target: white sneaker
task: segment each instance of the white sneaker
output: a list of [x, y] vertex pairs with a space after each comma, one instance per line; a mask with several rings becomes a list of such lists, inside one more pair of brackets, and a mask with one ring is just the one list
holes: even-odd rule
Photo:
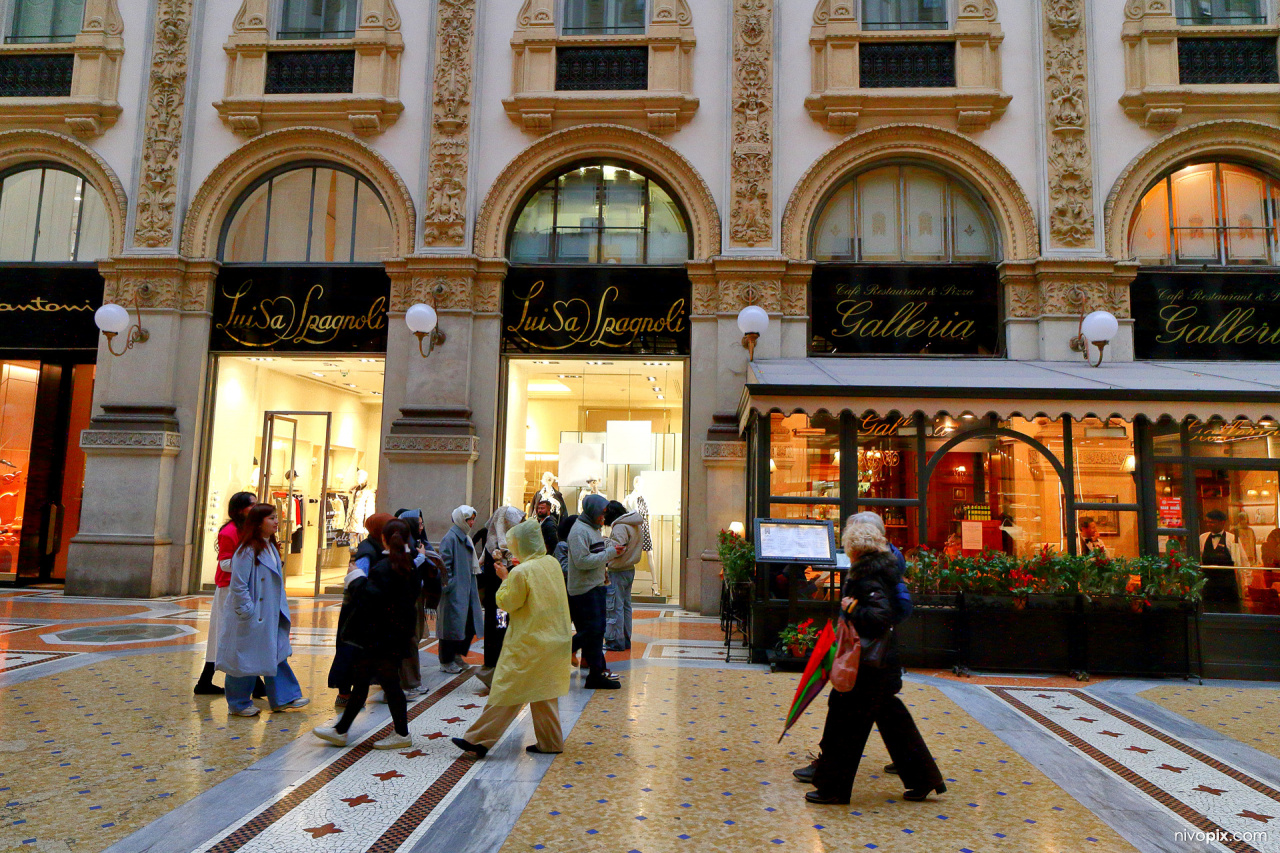
[[391, 735], [376, 742], [372, 746], [374, 749], [385, 750], [409, 748], [413, 746], [412, 738], [408, 735], [400, 735], [393, 732]]
[[321, 740], [336, 746], [343, 747], [347, 746], [348, 738], [347, 734], [337, 732], [333, 725], [317, 726], [313, 730], [313, 734]]
[[387, 701], [384, 690], [379, 690], [376, 694], [372, 695], [369, 701], [376, 703], [386, 704]]
[[417, 699], [426, 693], [426, 689], [420, 686], [418, 687], [409, 689], [404, 692], [407, 700]]
[[296, 709], [304, 707], [310, 704], [310, 698], [306, 697], [300, 697], [292, 701], [272, 708], [272, 712], [282, 712], [292, 709]]
[[231, 715], [243, 717], [252, 717], [257, 716], [261, 710], [257, 705], [241, 710], [233, 709], [230, 711]]
[[457, 674], [464, 671], [462, 666], [455, 660], [445, 664], [441, 664], [440, 669], [443, 672], [451, 674]]

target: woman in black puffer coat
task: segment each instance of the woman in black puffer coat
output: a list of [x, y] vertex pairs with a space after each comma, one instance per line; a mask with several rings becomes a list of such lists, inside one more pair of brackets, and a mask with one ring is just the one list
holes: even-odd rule
[[[821, 746], [812, 781], [817, 790], [806, 793], [807, 801], [819, 804], [848, 804], [859, 763], [873, 724], [879, 723], [881, 734], [906, 789], [904, 800], [921, 801], [934, 791], [940, 794], [946, 791], [941, 774], [906, 707], [896, 694], [902, 689], [902, 671], [892, 627], [897, 619], [892, 604], [898, 579], [896, 561], [882, 532], [869, 522], [850, 519], [841, 541], [852, 563], [843, 592], [841, 618], [849, 618], [863, 642], [863, 656], [853, 690], [844, 693], [832, 689]], [[877, 665], [867, 645], [888, 636], [882, 660]]]

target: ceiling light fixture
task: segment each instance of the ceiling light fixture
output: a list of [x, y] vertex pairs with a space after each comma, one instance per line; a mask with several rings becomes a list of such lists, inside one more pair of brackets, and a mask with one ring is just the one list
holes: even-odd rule
[[323, 378], [325, 374], [318, 372], [312, 372], [312, 376]]

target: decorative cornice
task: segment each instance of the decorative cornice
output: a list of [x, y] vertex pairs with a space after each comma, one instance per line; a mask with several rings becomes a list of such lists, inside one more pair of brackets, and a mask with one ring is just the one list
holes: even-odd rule
[[1090, 127], [1087, 50], [1083, 0], [1047, 0], [1044, 5], [1045, 81], [1048, 144], [1047, 149], [1049, 188], [1049, 242], [1052, 247], [1077, 248], [1093, 245], [1095, 236], [1094, 200], [1089, 132]]
[[424, 219], [423, 242], [429, 246], [461, 246], [465, 245], [467, 180], [475, 37], [476, 0], [439, 0], [438, 6], [432, 125], [429, 158], [429, 186]]
[[80, 434], [80, 447], [86, 451], [108, 452], [113, 451], [127, 453], [150, 455], [175, 455], [181, 447], [181, 437], [179, 433], [164, 431], [131, 431], [85, 429]]
[[731, 174], [730, 238], [733, 245], [750, 247], [771, 243], [773, 216], [773, 147], [772, 143], [773, 105], [773, 0], [736, 0], [734, 14]]
[[422, 435], [418, 434], [398, 435], [393, 433], [385, 436], [383, 450], [390, 455], [422, 455], [434, 457], [456, 457], [458, 461], [473, 461], [479, 458], [479, 440], [476, 436], [460, 435]]
[[138, 183], [134, 240], [139, 247], [160, 248], [173, 245], [175, 237], [178, 168], [181, 150], [193, 0], [158, 0], [151, 57], [150, 82], [145, 111], [141, 172]]
[[702, 446], [702, 456], [703, 460], [720, 459], [726, 459], [745, 460], [747, 453], [747, 441], [705, 441]]

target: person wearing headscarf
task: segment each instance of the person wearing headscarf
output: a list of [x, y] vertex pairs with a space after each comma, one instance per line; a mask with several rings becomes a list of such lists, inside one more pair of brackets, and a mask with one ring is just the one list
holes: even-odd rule
[[474, 635], [484, 636], [483, 613], [479, 596], [478, 576], [480, 572], [479, 554], [471, 538], [471, 530], [477, 518], [476, 509], [462, 504], [451, 513], [452, 525], [441, 541], [440, 553], [444, 568], [441, 580], [441, 597], [437, 613], [438, 654], [442, 671], [455, 674], [463, 672], [465, 668], [460, 659], [469, 651]]
[[340, 609], [337, 628], [337, 640], [333, 660], [328, 674], [327, 683], [330, 688], [339, 691], [334, 706], [345, 707], [351, 693], [354, 676], [353, 669], [356, 650], [341, 641], [345, 625], [352, 613], [351, 599], [346, 590], [356, 578], [367, 578], [370, 570], [383, 557], [383, 544], [381, 535], [385, 524], [394, 519], [389, 513], [376, 513], [366, 518], [365, 525], [369, 535], [360, 542], [356, 549], [344, 581], [344, 598]]
[[526, 747], [529, 753], [556, 754], [563, 751], [563, 736], [558, 711], [558, 698], [568, 693], [570, 684], [569, 663], [572, 628], [557, 561], [545, 552], [539, 522], [527, 520], [508, 531], [507, 542], [516, 564], [510, 571], [498, 569], [503, 578], [497, 593], [497, 603], [509, 616], [508, 636], [492, 682], [491, 690], [483, 713], [461, 738], [453, 738], [454, 745], [483, 759], [528, 703], [537, 742]]
[[607, 564], [622, 552], [622, 546], [606, 543], [600, 532], [608, 502], [604, 496], [592, 494], [584, 500], [583, 510], [568, 535], [568, 588], [570, 612], [578, 634], [577, 645], [581, 648], [583, 661], [589, 668], [589, 674], [583, 685], [589, 689], [618, 689], [621, 685], [607, 676], [603, 646], [606, 621]]

